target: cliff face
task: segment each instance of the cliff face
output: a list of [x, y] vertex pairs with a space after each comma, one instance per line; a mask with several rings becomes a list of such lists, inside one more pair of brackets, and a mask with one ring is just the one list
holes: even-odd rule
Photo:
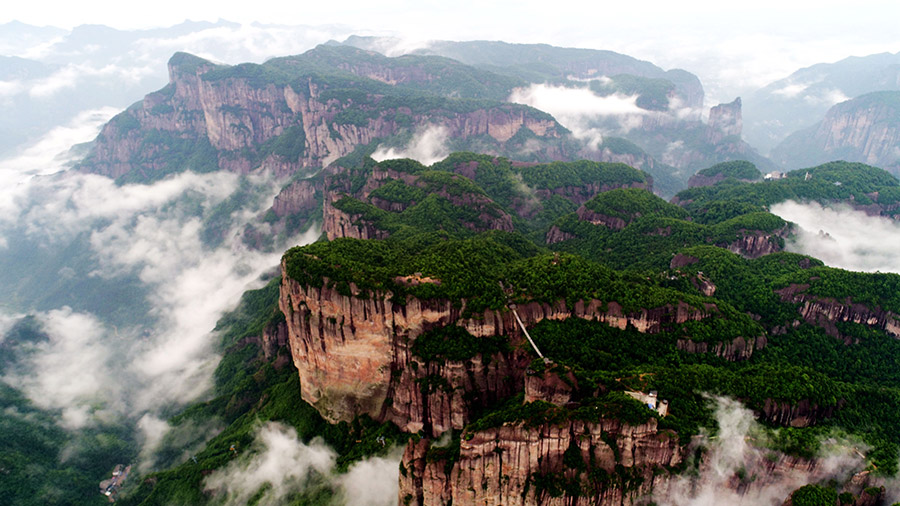
[[852, 302], [852, 300], [839, 301], [834, 299], [812, 295], [803, 292], [810, 286], [792, 284], [776, 292], [783, 301], [801, 304], [799, 311], [804, 320], [814, 325], [820, 326], [831, 336], [843, 339], [849, 344], [851, 339], [841, 334], [836, 325], [837, 322], [849, 322], [861, 324], [882, 330], [896, 338], [900, 338], [900, 316], [892, 312], [878, 309], [872, 309], [862, 304]]
[[751, 259], [756, 258], [783, 250], [783, 241], [788, 235], [790, 231], [789, 225], [771, 232], [748, 230], [740, 230], [738, 239], [726, 245], [720, 245], [732, 252]]
[[729, 342], [710, 343], [695, 341], [688, 339], [679, 339], [677, 343], [677, 349], [691, 353], [712, 353], [727, 360], [732, 361], [748, 360], [752, 355], [754, 350], [758, 350], [764, 348], [767, 343], [767, 339], [763, 336], [755, 338], [738, 337]]
[[[401, 464], [400, 503], [414, 505], [485, 504], [490, 505], [629, 505], [648, 495], [654, 487], [667, 479], [666, 469], [683, 461], [683, 450], [673, 432], [658, 431], [655, 419], [635, 427], [616, 420], [601, 419], [597, 422], [573, 421], [561, 424], [548, 424], [532, 427], [521, 424], [510, 424], [463, 435], [457, 462], [428, 458], [430, 441], [424, 439], [408, 445]], [[579, 471], [590, 465], [591, 473]]]
[[710, 109], [708, 125], [709, 129], [708, 134], [708, 141], [714, 144], [721, 142], [725, 137], [732, 136], [740, 137], [742, 130], [742, 105], [740, 96], [730, 103], [716, 105]]
[[329, 240], [333, 240], [337, 238], [376, 239], [385, 239], [390, 235], [388, 231], [377, 228], [372, 222], [367, 222], [361, 214], [350, 214], [335, 207], [334, 202], [343, 196], [330, 191], [326, 196], [323, 213], [323, 231]]
[[775, 401], [771, 399], [767, 399], [762, 410], [762, 417], [771, 423], [784, 426], [799, 427], [805, 427], [814, 425], [819, 421], [831, 417], [834, 411], [834, 407], [821, 407], [805, 399], [799, 401], [793, 405], [788, 403]]
[[281, 191], [274, 199], [272, 209], [276, 216], [280, 218], [292, 214], [314, 210], [319, 204], [318, 195], [322, 190], [321, 183], [317, 183], [310, 180], [301, 180], [292, 183], [285, 187]]
[[[286, 317], [290, 348], [303, 385], [302, 396], [331, 421], [348, 420], [359, 414], [367, 413], [378, 420], [391, 420], [405, 430], [437, 435], [448, 429], [463, 429], [474, 409], [486, 406], [522, 389], [526, 367], [531, 358], [519, 345], [524, 339], [511, 310], [488, 310], [468, 318], [461, 317], [465, 304], [456, 308], [448, 301], [425, 301], [410, 297], [404, 305], [391, 301], [391, 293], [376, 293], [373, 297], [341, 295], [326, 279], [322, 287], [303, 286], [284, 275], [279, 306]], [[683, 303], [625, 313], [617, 302], [580, 301], [569, 307], [561, 301], [553, 305], [534, 302], [518, 306], [517, 312], [527, 327], [546, 319], [559, 320], [574, 317], [597, 321], [622, 329], [631, 326], [641, 332], [658, 333], [664, 325], [702, 319], [717, 311], [713, 305], [701, 310]], [[449, 325], [461, 326], [474, 336], [482, 338], [504, 336], [511, 341], [512, 352], [473, 357], [465, 362], [428, 362], [410, 352], [412, 344], [424, 331]], [[760, 342], [749, 339], [742, 348], [733, 343], [709, 350], [726, 358], [745, 359]], [[356, 287], [351, 284], [349, 289], [356, 294]]]
[[357, 147], [394, 134], [427, 125], [443, 126], [453, 139], [477, 138], [485, 150], [505, 151], [508, 142], [521, 131], [539, 145], [538, 149], [546, 159], [559, 159], [565, 156], [560, 140], [564, 131], [552, 118], [527, 107], [500, 103], [450, 109], [438, 102], [433, 110], [412, 111], [409, 107], [381, 105], [390, 89], [377, 91], [363, 82], [343, 83], [362, 94], [354, 97], [336, 94], [327, 83], [301, 73], [289, 78], [263, 66], [222, 67], [189, 55], [177, 54], [169, 62], [170, 84], [163, 89], [147, 95], [143, 101], [131, 107], [104, 127], [82, 169], [112, 177], [135, 174], [151, 177], [160, 171], [203, 170], [219, 169], [244, 173], [259, 169], [269, 169], [280, 175], [292, 174], [304, 169], [323, 167]]
[[836, 105], [829, 110], [822, 121], [810, 128], [799, 131], [786, 138], [772, 153], [773, 160], [791, 168], [814, 165], [836, 159], [875, 165], [896, 174], [900, 172], [900, 91], [886, 91], [867, 94]]

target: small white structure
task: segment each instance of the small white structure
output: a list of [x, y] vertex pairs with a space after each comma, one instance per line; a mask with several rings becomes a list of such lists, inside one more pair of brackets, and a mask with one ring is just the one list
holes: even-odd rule
[[648, 393], [629, 391], [625, 391], [626, 394], [637, 400], [645, 405], [650, 409], [660, 414], [660, 416], [666, 416], [668, 411], [668, 401], [666, 400], [659, 401], [657, 391], [653, 390]]
[[785, 173], [777, 171], [773, 171], [764, 175], [764, 180], [776, 180], [783, 179], [786, 177]]

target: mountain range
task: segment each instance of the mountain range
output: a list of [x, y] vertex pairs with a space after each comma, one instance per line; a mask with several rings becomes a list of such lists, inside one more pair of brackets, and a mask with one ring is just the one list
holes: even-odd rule
[[[802, 110], [791, 117], [825, 117], [786, 138], [765, 158], [743, 139], [746, 121], [741, 98], [706, 109], [699, 77], [608, 51], [486, 41], [430, 43], [399, 55], [397, 39], [354, 36], [300, 53], [232, 65], [180, 50], [168, 58], [167, 79], [143, 72], [126, 87], [107, 77], [128, 68], [121, 55], [156, 40], [236, 27], [223, 22], [134, 33], [87, 25], [66, 33], [11, 23], [0, 28], [27, 43], [53, 38], [51, 57], [1, 59], [1, 75], [26, 116], [57, 99], [71, 105], [25, 127], [10, 149], [83, 107], [131, 102], [101, 127], [96, 139], [77, 148], [73, 168], [52, 174], [30, 166], [8, 188], [0, 223], [4, 312], [0, 313], [0, 444], [0, 494], [19, 504], [105, 504], [95, 484], [134, 461], [124, 485], [103, 489], [120, 504], [352, 504], [384, 483], [388, 504], [677, 504], [703, 496], [721, 502], [880, 505], [892, 501], [898, 462], [899, 274], [853, 272], [827, 265], [804, 247], [836, 244], [840, 222], [877, 223], [889, 232], [900, 208], [897, 91], [872, 91], [825, 109]], [[824, 84], [803, 89], [852, 93], [890, 85], [890, 54], [802, 71], [765, 94], [817, 77]], [[841, 215], [815, 234], [788, 220], [784, 203]], [[54, 90], [51, 81], [105, 61], [121, 66]], [[78, 95], [99, 86], [118, 89], [95, 103], [75, 103]], [[869, 69], [888, 80], [843, 81], [847, 69]], [[83, 48], [100, 39], [105, 44], [89, 57]]]

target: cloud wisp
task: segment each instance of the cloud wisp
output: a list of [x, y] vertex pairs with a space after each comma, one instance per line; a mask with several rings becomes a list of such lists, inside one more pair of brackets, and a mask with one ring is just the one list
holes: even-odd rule
[[268, 422], [258, 428], [254, 442], [245, 454], [235, 458], [229, 465], [210, 474], [204, 481], [204, 488], [212, 493], [213, 503], [228, 506], [246, 504], [253, 497], [261, 505], [275, 505], [285, 503], [292, 495], [316, 489], [330, 489], [341, 499], [341, 503], [353, 506], [389, 506], [397, 503], [400, 454], [396, 451], [389, 457], [375, 457], [356, 463], [344, 474], [336, 474], [335, 469], [337, 454], [319, 439], [315, 439], [308, 444], [301, 442], [293, 428], [276, 422]]
[[825, 207], [815, 202], [805, 203], [788, 201], [772, 206], [770, 211], [786, 220], [797, 224], [800, 228], [793, 239], [786, 244], [786, 249], [818, 258], [828, 265], [850, 270], [870, 272], [878, 271], [900, 273], [900, 258], [896, 251], [896, 244], [900, 243], [900, 223], [885, 217], [872, 216], [844, 205]]
[[727, 398], [717, 397], [710, 400], [714, 403], [718, 430], [715, 436], [702, 439], [706, 452], [697, 476], [681, 476], [655, 491], [654, 500], [662, 506], [771, 505], [780, 506], [792, 491], [808, 483], [830, 479], [845, 480], [862, 469], [865, 464], [854, 443], [838, 439], [822, 440], [822, 449], [815, 459], [807, 461], [766, 448], [768, 436], [755, 420], [753, 413], [737, 401]]
[[[156, 323], [148, 329], [137, 325], [117, 328], [103, 323], [99, 316], [62, 308], [36, 315], [50, 337], [17, 375], [5, 379], [18, 386], [41, 407], [63, 410], [66, 427], [77, 428], [111, 416], [135, 416], [188, 402], [208, 391], [218, 358], [215, 349], [217, 340], [212, 331], [221, 315], [236, 304], [245, 290], [262, 285], [261, 275], [278, 265], [280, 252], [268, 253], [250, 249], [241, 242], [240, 231], [270, 204], [280, 185], [263, 175], [250, 182], [265, 194], [255, 205], [233, 215], [233, 221], [221, 246], [212, 248], [201, 241], [202, 218], [239, 188], [239, 175], [186, 173], [149, 185], [118, 185], [102, 176], [69, 172], [33, 178], [22, 172], [21, 188], [12, 202], [8, 221], [0, 222], [0, 236], [12, 240], [25, 236], [50, 248], [65, 248], [77, 237], [87, 235], [87, 254], [95, 260], [98, 269], [86, 274], [113, 282], [134, 275], [148, 291], [149, 314]], [[313, 229], [290, 244], [312, 241], [318, 234]], [[25, 269], [40, 269], [41, 265], [26, 265]]]
[[405, 148], [398, 148], [379, 146], [371, 156], [375, 161], [400, 158], [410, 158], [418, 161], [424, 165], [430, 165], [447, 157], [450, 153], [447, 143], [449, 135], [446, 127], [442, 126], [431, 125], [415, 134]]
[[547, 112], [554, 116], [561, 124], [573, 132], [574, 136], [585, 141], [595, 149], [601, 144], [604, 135], [626, 132], [641, 125], [644, 116], [650, 112], [637, 106], [637, 95], [628, 96], [617, 93], [602, 97], [597, 95], [585, 87], [570, 87], [545, 84], [532, 84], [528, 88], [515, 88], [508, 99], [510, 102], [528, 105]]

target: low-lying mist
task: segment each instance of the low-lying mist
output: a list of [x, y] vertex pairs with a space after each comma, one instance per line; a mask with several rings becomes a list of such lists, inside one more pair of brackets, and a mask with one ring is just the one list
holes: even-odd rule
[[402, 451], [399, 447], [388, 457], [372, 457], [352, 465], [346, 473], [337, 474], [335, 470], [337, 454], [319, 439], [306, 444], [299, 440], [294, 429], [276, 422], [268, 422], [258, 428], [253, 445], [247, 452], [235, 457], [229, 465], [210, 474], [204, 481], [204, 488], [213, 495], [213, 504], [232, 506], [246, 504], [252, 499], [261, 505], [284, 504], [300, 494], [313, 495], [321, 489], [334, 494], [337, 503], [353, 506], [388, 506], [397, 505], [400, 456]]
[[402, 148], [379, 146], [371, 156], [375, 160], [379, 162], [387, 159], [408, 158], [416, 160], [425, 165], [430, 165], [447, 157], [450, 153], [447, 144], [449, 134], [446, 127], [431, 125], [416, 132], [406, 146]]
[[[72, 431], [113, 424], [141, 424], [134, 439], [153, 444], [168, 427], [159, 420], [209, 391], [218, 359], [218, 336], [212, 331], [222, 314], [236, 306], [244, 291], [262, 286], [277, 267], [284, 247], [313, 241], [319, 234], [315, 227], [266, 253], [249, 247], [241, 239], [246, 224], [257, 223], [284, 182], [267, 175], [201, 174], [185, 172], [155, 183], [118, 185], [108, 178], [64, 169], [78, 156], [67, 150], [71, 144], [90, 139], [111, 113], [95, 110], [80, 123], [54, 130], [20, 156], [0, 162], [0, 262], [7, 269], [2, 280], [24, 286], [39, 283], [42, 291], [67, 291], [71, 304], [54, 306], [51, 301], [16, 297], [10, 285], [0, 308], [0, 330], [9, 329], [22, 314], [32, 314], [47, 338], [30, 346], [14, 366], [6, 370], [1, 380], [24, 393], [35, 406], [58, 414], [58, 424]], [[211, 224], [209, 217], [241, 188], [247, 198], [225, 213], [229, 219]], [[221, 241], [205, 241], [202, 232], [215, 225]]]
[[637, 95], [628, 96], [618, 93], [603, 97], [596, 94], [586, 87], [571, 87], [542, 84], [533, 84], [528, 87], [514, 89], [508, 101], [528, 105], [552, 114], [561, 124], [573, 132], [575, 137], [586, 142], [595, 149], [602, 143], [604, 134], [614, 135], [626, 132], [641, 125], [642, 117], [651, 112], [640, 108], [636, 105]]
[[861, 443], [838, 436], [823, 438], [819, 452], [812, 461], [789, 456], [771, 448], [770, 435], [760, 427], [751, 411], [735, 400], [721, 397], [709, 399], [714, 405], [718, 431], [713, 435], [706, 434], [698, 440], [705, 453], [697, 474], [687, 473], [676, 478], [667, 485], [656, 490], [653, 499], [660, 506], [773, 505], [780, 505], [796, 489], [806, 484], [834, 479], [841, 483], [863, 469], [865, 463], [858, 448], [866, 449]]
[[770, 207], [771, 212], [798, 225], [799, 229], [793, 239], [786, 244], [787, 250], [816, 257], [830, 266], [851, 270], [870, 272], [878, 271], [900, 273], [900, 256], [897, 252], [897, 246], [900, 242], [900, 223], [885, 217], [871, 216], [845, 205], [825, 206], [814, 202], [806, 203], [787, 201]]

